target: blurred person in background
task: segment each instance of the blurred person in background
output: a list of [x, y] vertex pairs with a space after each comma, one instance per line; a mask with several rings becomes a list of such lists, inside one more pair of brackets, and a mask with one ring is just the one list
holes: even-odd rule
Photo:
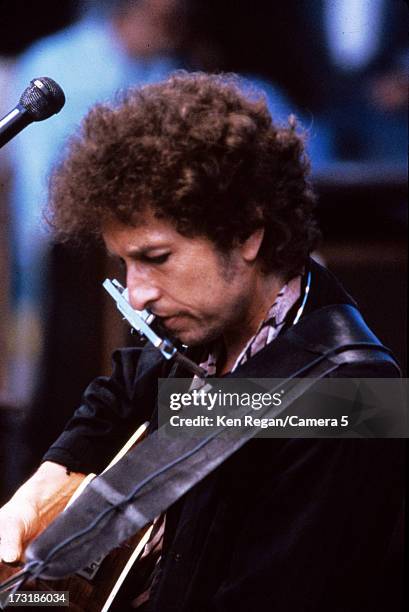
[[408, 45], [407, 40], [408, 13], [406, 4], [402, 1], [392, 2], [388, 0], [325, 0], [323, 7], [323, 22], [332, 74], [332, 91], [329, 98], [335, 139], [335, 155], [342, 160], [356, 160], [380, 164], [405, 171], [407, 160]]
[[253, 6], [246, 0], [236, 0], [235, 4], [228, 3], [222, 4], [216, 0], [194, 0], [191, 4], [190, 62], [194, 68], [208, 72], [221, 71], [238, 73], [248, 77], [250, 81], [266, 92], [269, 99], [276, 101], [274, 105], [269, 103], [269, 111], [282, 122], [283, 109], [291, 109], [308, 134], [307, 147], [314, 171], [318, 171], [333, 159], [333, 138], [328, 119], [321, 111], [321, 98], [323, 94], [323, 82], [328, 77], [323, 57], [325, 46], [324, 38], [320, 31], [321, 0], [299, 0], [283, 3], [273, 3], [269, 0], [260, 0]]
[[317, 157], [311, 152], [315, 174], [319, 174], [328, 164], [333, 165], [346, 160], [374, 163], [406, 164], [406, 126], [405, 103], [386, 109], [382, 101], [383, 96], [377, 97], [376, 83], [386, 75], [392, 90], [404, 92], [399, 85], [407, 75], [407, 4], [402, 0], [294, 0], [283, 3], [260, 0], [253, 6], [246, 0], [235, 0], [234, 9], [230, 3], [222, 4], [216, 0], [197, 0], [195, 26], [203, 48], [197, 50], [210, 63], [203, 68], [212, 70], [216, 64], [226, 70], [260, 74], [278, 84], [295, 106], [305, 126], [316, 132], [322, 153]]

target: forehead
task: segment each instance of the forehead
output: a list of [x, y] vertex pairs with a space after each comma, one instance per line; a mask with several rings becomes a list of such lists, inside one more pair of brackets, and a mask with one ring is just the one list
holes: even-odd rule
[[210, 251], [214, 253], [217, 249], [211, 240], [203, 236], [187, 237], [181, 234], [170, 220], [155, 217], [153, 213], [149, 212], [139, 215], [134, 225], [124, 224], [116, 220], [111, 220], [103, 226], [102, 237], [109, 252], [115, 255], [123, 256], [129, 253], [136, 255], [162, 248], [182, 252], [186, 254], [194, 254], [198, 251], [206, 253]]
[[139, 217], [135, 225], [124, 224], [116, 220], [112, 220], [106, 223], [103, 228], [102, 236], [109, 250], [113, 247], [121, 246], [123, 248], [130, 246], [137, 248], [144, 249], [167, 242], [177, 242], [184, 239], [184, 238], [169, 221], [157, 218], [152, 214], [144, 214]]

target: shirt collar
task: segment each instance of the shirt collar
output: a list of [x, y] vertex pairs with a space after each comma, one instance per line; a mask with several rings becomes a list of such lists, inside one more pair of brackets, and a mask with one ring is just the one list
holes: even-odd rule
[[[298, 275], [283, 285], [278, 293], [274, 302], [267, 312], [266, 316], [261, 323], [257, 331], [243, 348], [234, 365], [231, 370], [232, 373], [237, 367], [242, 365], [255, 354], [275, 339], [278, 335], [286, 322], [286, 318], [290, 310], [299, 299], [301, 292], [301, 275]], [[223, 344], [221, 340], [217, 340], [211, 345], [206, 359], [200, 365], [206, 372], [208, 376], [215, 376], [217, 369], [217, 363], [223, 352]]]

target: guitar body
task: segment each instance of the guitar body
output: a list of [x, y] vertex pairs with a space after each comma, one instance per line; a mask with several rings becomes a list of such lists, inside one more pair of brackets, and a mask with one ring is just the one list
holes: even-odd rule
[[[47, 592], [64, 591], [69, 591], [69, 609], [75, 612], [107, 612], [108, 610], [121, 612], [129, 606], [129, 602], [143, 590], [153, 570], [154, 562], [151, 557], [140, 558], [149, 539], [152, 529], [152, 525], [147, 525], [119, 547], [114, 549], [104, 558], [75, 574], [63, 579], [46, 581], [40, 579], [28, 580], [18, 590]], [[144, 438], [148, 426], [146, 422], [135, 432], [106, 468], [107, 470], [124, 456], [129, 449]], [[0, 562], [0, 584], [19, 572], [22, 567], [15, 567]], [[69, 504], [82, 492], [87, 484], [95, 475], [91, 474], [85, 479], [71, 499]], [[125, 583], [125, 580], [137, 561], [137, 571], [132, 571], [132, 578]], [[44, 607], [36, 606], [37, 610]], [[48, 610], [49, 606], [43, 609]]]
[[[115, 610], [122, 611], [129, 605], [129, 601], [136, 596], [148, 578], [152, 569], [151, 564], [139, 559], [144, 546], [144, 542], [151, 526], [147, 526], [119, 547], [113, 550], [100, 562], [78, 573], [63, 579], [48, 581], [39, 579], [27, 581], [20, 589], [26, 591], [38, 591], [42, 592], [69, 591], [69, 609], [75, 612], [100, 612], [107, 610]], [[12, 567], [4, 563], [0, 563], [0, 583], [18, 572], [20, 568]], [[132, 571], [132, 578], [124, 584], [126, 578], [137, 560], [138, 564], [137, 573]], [[139, 554], [135, 554], [140, 547]], [[42, 609], [37, 605], [35, 609]]]

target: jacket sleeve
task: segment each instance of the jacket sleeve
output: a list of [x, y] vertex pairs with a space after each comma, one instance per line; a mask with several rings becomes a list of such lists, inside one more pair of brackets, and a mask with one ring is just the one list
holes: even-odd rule
[[88, 386], [83, 395], [81, 404], [67, 424], [62, 433], [43, 457], [43, 461], [52, 461], [65, 466], [70, 470], [86, 473], [101, 471], [129, 437], [144, 421], [149, 420], [155, 405], [157, 390], [157, 380], [163, 363], [148, 355], [146, 350], [132, 348], [115, 351], [113, 355], [113, 369], [111, 377], [99, 377]]

